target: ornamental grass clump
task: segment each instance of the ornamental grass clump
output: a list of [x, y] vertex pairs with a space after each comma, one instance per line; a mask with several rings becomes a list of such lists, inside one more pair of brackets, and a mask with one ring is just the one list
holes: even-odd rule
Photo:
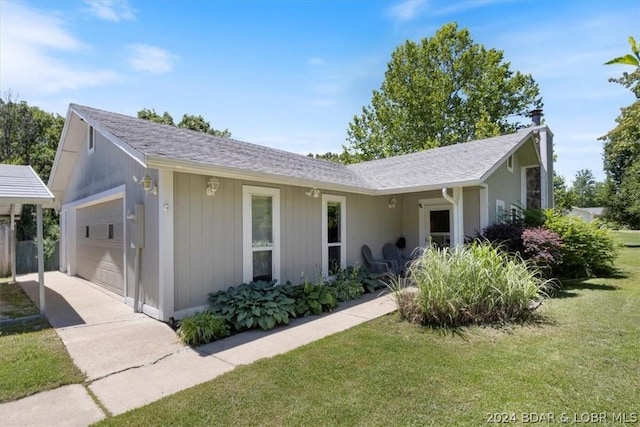
[[389, 286], [396, 296], [401, 316], [408, 320], [434, 326], [456, 326], [460, 325], [522, 321], [530, 317], [534, 309], [553, 287], [553, 282], [544, 279], [534, 265], [511, 255], [487, 242], [476, 242], [457, 249], [432, 247], [425, 249], [422, 256], [413, 261], [409, 269], [409, 277], [395, 279]]

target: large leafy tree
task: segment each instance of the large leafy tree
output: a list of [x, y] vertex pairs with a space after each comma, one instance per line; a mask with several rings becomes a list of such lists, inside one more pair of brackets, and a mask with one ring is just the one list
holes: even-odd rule
[[144, 119], [158, 123], [175, 126], [221, 137], [226, 138], [231, 138], [231, 133], [228, 129], [220, 130], [211, 127], [210, 123], [204, 119], [201, 115], [192, 115], [184, 114], [181, 121], [176, 125], [174, 122], [173, 118], [168, 112], [164, 112], [163, 115], [159, 115], [154, 109], [148, 109], [144, 108], [137, 112], [138, 118]]
[[621, 109], [621, 113], [616, 120], [617, 126], [601, 138], [604, 142], [604, 168], [607, 175], [607, 185], [608, 193], [605, 216], [621, 224], [640, 230], [640, 48], [631, 36], [629, 39], [633, 54], [611, 60], [607, 63], [620, 63], [634, 66], [635, 70], [630, 73], [625, 71], [621, 77], [609, 80], [631, 90], [637, 99], [629, 106]]
[[486, 48], [480, 44], [474, 43], [467, 29], [459, 30], [456, 23], [445, 24], [432, 38], [424, 38], [419, 42], [407, 41], [393, 52], [381, 88], [373, 91], [371, 104], [363, 108], [362, 113], [349, 124], [345, 161], [353, 162], [375, 159], [507, 133], [523, 125], [512, 120], [514, 116], [542, 106], [539, 89], [532, 76], [511, 70], [509, 62], [505, 62], [502, 51]]
[[[24, 101], [19, 101], [13, 97], [10, 92], [0, 98], [0, 163], [26, 165], [30, 165], [45, 183], [49, 177], [64, 123], [64, 118], [57, 114], [48, 113], [35, 106], [30, 106]], [[34, 240], [37, 235], [36, 227], [35, 208], [27, 204], [23, 209], [20, 222], [17, 227], [17, 240]], [[45, 251], [49, 256], [53, 250], [53, 243], [58, 240], [59, 233], [58, 224], [58, 216], [54, 210], [46, 209], [43, 214]]]

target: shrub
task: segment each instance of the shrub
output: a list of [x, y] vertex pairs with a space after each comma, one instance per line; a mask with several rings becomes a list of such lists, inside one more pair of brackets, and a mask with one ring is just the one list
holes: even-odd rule
[[210, 312], [206, 311], [197, 313], [192, 316], [186, 317], [181, 321], [177, 333], [181, 341], [186, 344], [194, 346], [205, 344], [210, 342], [230, 335], [229, 327], [226, 323], [224, 318], [215, 315]]
[[562, 262], [558, 267], [558, 273], [563, 277], [590, 277], [596, 275], [608, 275], [614, 271], [614, 262], [617, 255], [616, 246], [613, 238], [607, 229], [599, 227], [596, 222], [589, 223], [578, 217], [564, 214], [549, 210], [546, 214], [545, 226], [559, 235], [563, 242], [561, 250]]
[[[398, 301], [404, 298], [404, 311], [425, 324], [441, 326], [448, 326], [524, 320], [531, 315], [533, 302], [545, 296], [552, 288], [552, 282], [543, 280], [538, 270], [520, 258], [512, 256], [486, 242], [478, 242], [456, 249], [431, 247], [426, 249], [420, 258], [414, 260], [409, 268], [409, 275], [407, 279], [397, 279], [391, 283], [390, 287]], [[405, 290], [406, 286], [416, 286], [417, 290], [413, 296]], [[420, 311], [422, 316], [416, 316], [416, 306]]]
[[338, 271], [333, 279], [329, 284], [338, 302], [343, 302], [353, 300], [358, 298], [364, 294], [365, 290], [363, 283], [359, 281], [359, 268], [349, 267], [347, 269]]
[[523, 228], [517, 225], [509, 223], [496, 223], [485, 228], [480, 236], [497, 246], [501, 246], [506, 251], [514, 254], [517, 253], [522, 253], [523, 249], [522, 234]]
[[537, 227], [535, 228], [527, 228], [522, 232], [523, 252], [523, 258], [532, 260], [538, 266], [555, 270], [561, 262], [562, 256], [562, 240], [558, 234], [544, 227]]
[[220, 291], [209, 295], [210, 311], [224, 318], [237, 332], [256, 327], [264, 329], [271, 329], [279, 324], [288, 324], [290, 316], [296, 317], [295, 300], [289, 297], [284, 286], [277, 286], [275, 281], [270, 282], [258, 281], [230, 288], [225, 291]]
[[336, 298], [331, 288], [323, 284], [316, 284], [307, 281], [298, 285], [287, 284], [285, 288], [288, 296], [296, 301], [294, 304], [296, 316], [307, 316], [313, 314], [320, 314], [324, 311], [329, 311], [337, 306]]

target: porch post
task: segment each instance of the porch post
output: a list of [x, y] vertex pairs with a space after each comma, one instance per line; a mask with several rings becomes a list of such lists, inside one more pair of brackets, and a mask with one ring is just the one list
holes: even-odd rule
[[37, 207], [37, 243], [38, 265], [39, 292], [40, 308], [40, 315], [44, 318], [46, 314], [45, 299], [44, 270], [44, 262], [43, 239], [43, 230], [42, 209], [42, 205], [38, 204]]
[[16, 238], [15, 215], [15, 204], [11, 204], [10, 209], [10, 242], [11, 264], [11, 282], [12, 284], [16, 283], [16, 265], [17, 261], [16, 248]]

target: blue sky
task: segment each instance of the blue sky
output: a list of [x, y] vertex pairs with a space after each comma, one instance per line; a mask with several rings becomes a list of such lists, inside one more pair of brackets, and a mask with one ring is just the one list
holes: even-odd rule
[[349, 121], [371, 100], [371, 91], [380, 87], [392, 50], [405, 41], [431, 37], [443, 24], [453, 21], [469, 29], [474, 41], [502, 51], [514, 70], [530, 73], [540, 86], [546, 121], [555, 134], [558, 173], [571, 180], [579, 169], [590, 168], [598, 179], [603, 179], [601, 136], [614, 127], [619, 108], [633, 103], [631, 92], [606, 80], [628, 69], [623, 66], [603, 66], [603, 62], [629, 52], [628, 36], [640, 37], [640, 0], [596, 1], [515, 1], [493, 0], [453, 1], [412, 0], [388, 1], [309, 0], [295, 1], [189, 1], [152, 0], [140, 1], [80, 0], [36, 1], [0, 0], [0, 90], [47, 111], [65, 115], [68, 104], [72, 102], [134, 116], [142, 108], [153, 108], [160, 113], [167, 111], [178, 121], [184, 113], [201, 115], [217, 128], [228, 128], [235, 138], [303, 154], [341, 151]]

